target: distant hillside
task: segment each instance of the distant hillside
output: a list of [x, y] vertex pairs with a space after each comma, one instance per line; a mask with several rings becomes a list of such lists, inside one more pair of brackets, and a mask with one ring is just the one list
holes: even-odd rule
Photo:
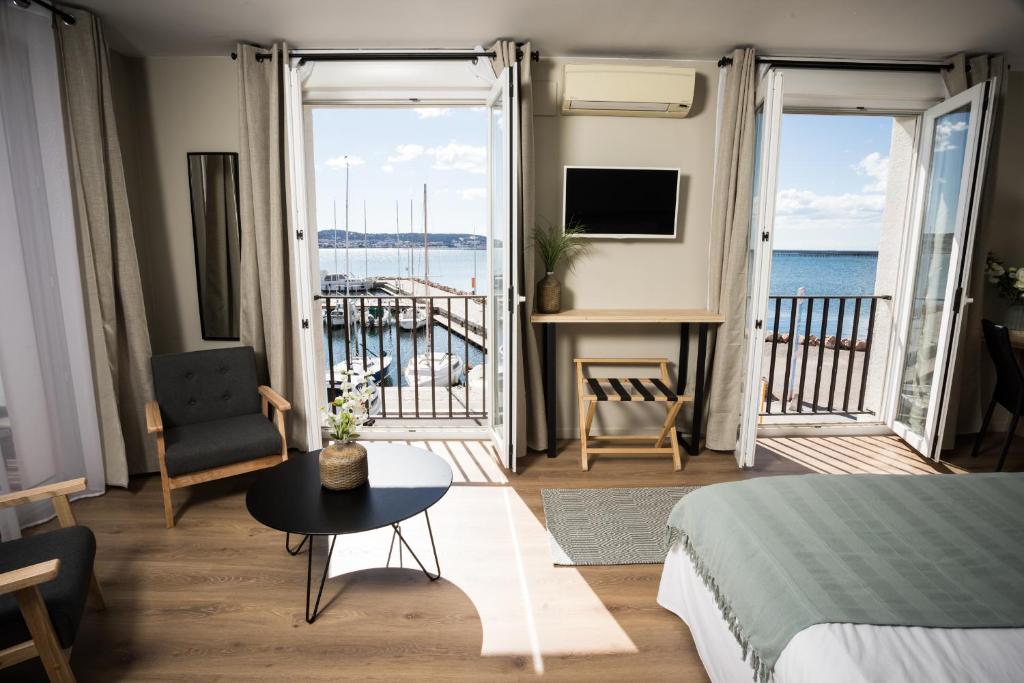
[[[397, 248], [423, 247], [423, 234], [404, 234], [400, 235], [371, 232], [364, 236], [362, 232], [353, 231], [349, 239], [349, 248]], [[486, 249], [486, 239], [482, 236], [463, 233], [429, 233], [429, 247], [437, 248]], [[320, 248], [346, 247], [346, 230], [325, 229], [318, 232], [318, 243]]]

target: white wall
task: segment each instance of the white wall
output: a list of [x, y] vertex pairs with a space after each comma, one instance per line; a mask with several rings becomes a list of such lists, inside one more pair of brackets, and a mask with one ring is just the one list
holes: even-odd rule
[[[597, 240], [590, 256], [579, 263], [574, 273], [564, 274], [563, 308], [706, 308], [708, 242], [715, 129], [715, 101], [719, 68], [712, 62], [645, 61], [646, 64], [672, 64], [696, 67], [698, 75], [694, 105], [690, 116], [684, 119], [590, 116], [535, 115], [535, 146], [538, 219], [560, 222], [563, 174], [564, 165], [652, 166], [681, 168], [682, 179], [677, 238], [670, 240]], [[578, 432], [572, 358], [579, 356], [633, 356], [668, 357], [675, 366], [679, 344], [678, 325], [588, 325], [584, 326], [560, 326], [557, 351], [559, 436], [575, 436]], [[598, 413], [595, 430], [629, 431], [654, 426], [664, 418], [648, 406], [615, 406]], [[561, 81], [561, 65], [570, 62], [591, 62], [595, 60], [541, 60], [534, 68], [536, 112], [557, 112], [559, 103], [542, 101], [556, 90], [549, 83]]]
[[127, 115], [126, 131], [131, 137], [136, 160], [127, 162], [137, 173], [133, 215], [154, 354], [236, 345], [238, 342], [215, 342], [202, 340], [199, 314], [186, 153], [191, 152], [238, 152], [238, 119], [236, 69], [234, 61], [226, 57], [150, 57], [139, 61], [133, 94], [136, 105]]

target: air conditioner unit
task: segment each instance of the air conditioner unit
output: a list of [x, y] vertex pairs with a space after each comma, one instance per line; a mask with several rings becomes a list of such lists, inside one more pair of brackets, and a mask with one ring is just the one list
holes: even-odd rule
[[695, 68], [665, 66], [601, 65], [569, 64], [564, 66], [562, 113], [569, 115], [637, 116], [682, 118], [688, 115], [693, 101], [695, 78]]

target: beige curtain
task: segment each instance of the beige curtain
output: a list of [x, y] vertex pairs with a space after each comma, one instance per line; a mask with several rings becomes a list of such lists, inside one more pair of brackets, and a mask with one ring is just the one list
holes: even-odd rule
[[127, 486], [129, 473], [155, 471], [159, 467], [152, 446], [145, 433], [143, 405], [154, 396], [149, 365], [151, 350], [119, 140], [111, 92], [108, 48], [98, 19], [86, 11], [64, 7], [78, 21], [70, 27], [55, 21], [63, 93], [77, 234], [105, 470], [107, 484]]
[[518, 54], [522, 55], [519, 65], [519, 97], [518, 101], [520, 126], [519, 170], [519, 228], [518, 243], [521, 247], [518, 260], [519, 280], [522, 284], [520, 295], [525, 296], [525, 303], [516, 309], [520, 317], [521, 339], [517, 349], [515, 376], [515, 399], [517, 403], [517, 442], [520, 446], [519, 458], [527, 448], [538, 450], [546, 448], [547, 434], [540, 353], [534, 327], [529, 321], [529, 315], [533, 310], [536, 286], [535, 277], [536, 251], [531, 247], [535, 221], [535, 179], [533, 101], [531, 71], [531, 45], [528, 41], [517, 46], [514, 41], [499, 40], [489, 49], [497, 54], [491, 63], [496, 77], [505, 68], [516, 63]]
[[[269, 50], [239, 44], [237, 48], [239, 88], [239, 187], [241, 232], [240, 297], [240, 336], [242, 344], [254, 346], [263, 380], [293, 403], [286, 428], [290, 445], [305, 450], [312, 446], [307, 441], [299, 338], [301, 323], [291, 271], [293, 241], [289, 237], [289, 228], [286, 216], [283, 69], [287, 61], [287, 47], [278, 44]], [[272, 57], [257, 62], [256, 55], [268, 52]]]
[[719, 328], [716, 336], [710, 382], [706, 444], [709, 449], [728, 451], [736, 448], [741, 411], [743, 378], [746, 371], [744, 327], [747, 290], [748, 237], [751, 214], [754, 161], [756, 74], [755, 53], [752, 48], [734, 50], [731, 63], [725, 70], [726, 83], [722, 101], [716, 154], [709, 254], [709, 308], [724, 315], [725, 321]]
[[993, 173], [997, 166], [1001, 117], [1000, 112], [1008, 75], [1004, 57], [1000, 55], [980, 55], [971, 57], [959, 53], [949, 59], [950, 69], [942, 72], [948, 96], [953, 96], [992, 77], [998, 77], [997, 85], [999, 89], [992, 121], [992, 136], [982, 203], [978, 218], [969, 287], [969, 296], [975, 300], [968, 308], [954, 368], [942, 448], [953, 448], [956, 434], [976, 433], [981, 426], [983, 403], [988, 401], [994, 379], [982, 338], [981, 319], [985, 316], [988, 287], [984, 273], [987, 253], [991, 250], [992, 235], [1006, 226], [990, 225], [989, 214], [996, 183]]

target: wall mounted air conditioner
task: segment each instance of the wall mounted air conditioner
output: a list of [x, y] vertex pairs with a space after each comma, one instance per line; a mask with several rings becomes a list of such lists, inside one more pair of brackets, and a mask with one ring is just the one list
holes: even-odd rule
[[604, 65], [569, 64], [564, 67], [562, 106], [562, 114], [573, 115], [636, 116], [681, 118], [688, 115], [693, 101], [695, 78], [695, 68], [666, 66]]

